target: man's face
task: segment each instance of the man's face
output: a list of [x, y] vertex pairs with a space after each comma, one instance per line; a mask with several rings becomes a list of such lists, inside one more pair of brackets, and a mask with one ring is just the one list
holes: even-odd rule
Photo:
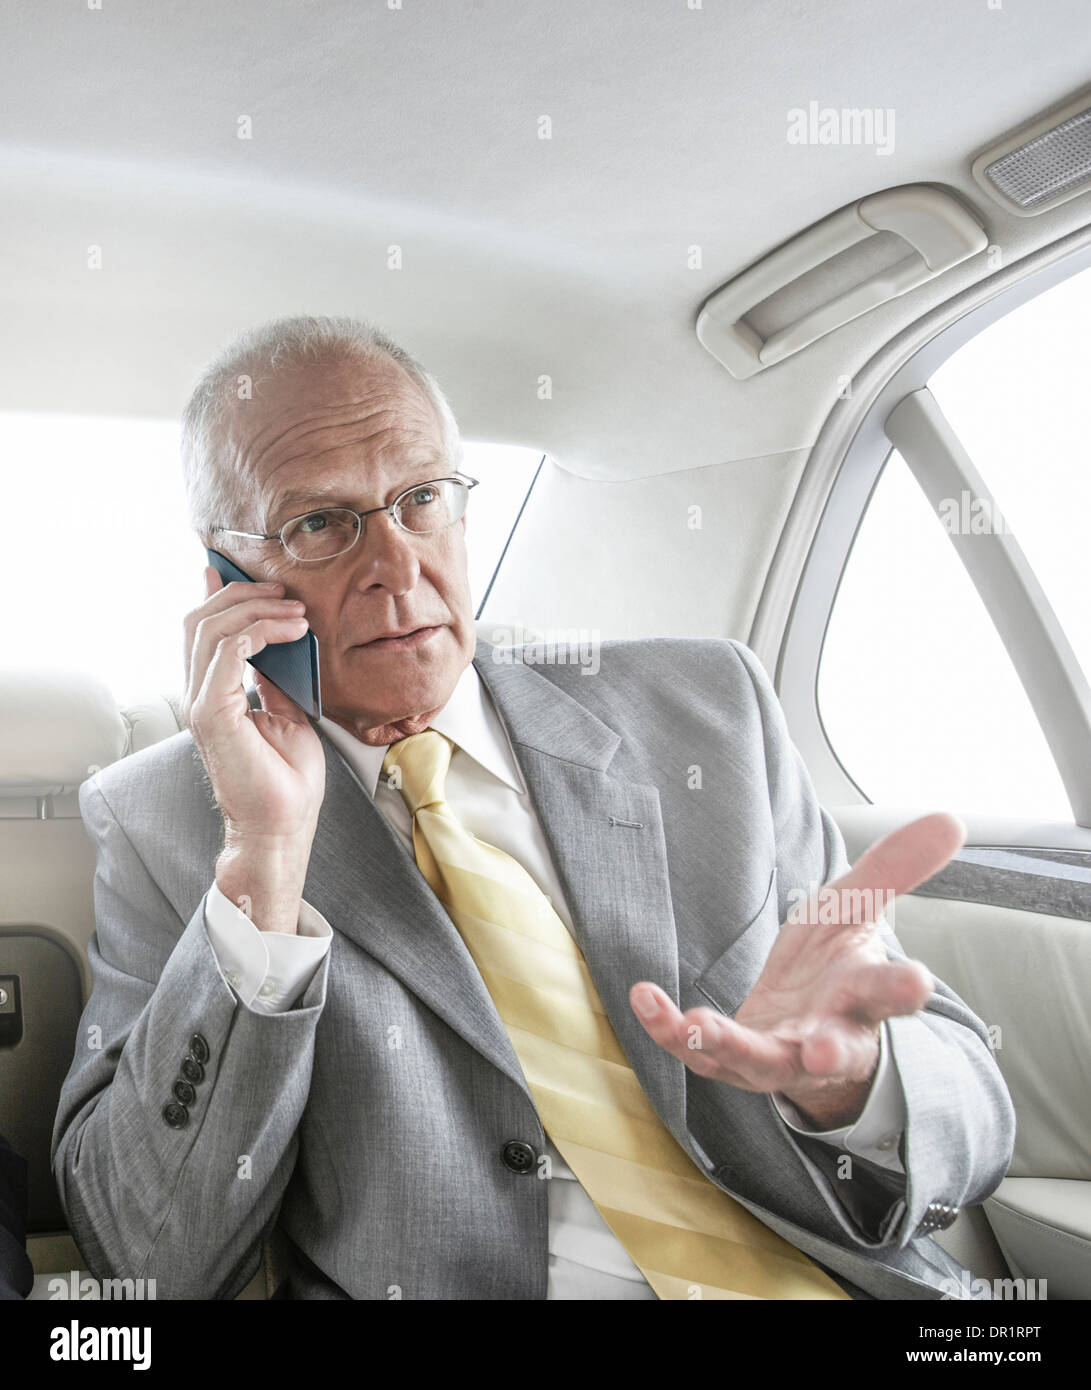
[[[320, 650], [323, 713], [365, 741], [380, 744], [418, 730], [447, 702], [462, 671], [473, 658], [476, 643], [465, 550], [465, 518], [443, 531], [415, 535], [398, 527], [387, 513], [367, 517], [364, 531], [351, 550], [328, 560], [299, 564], [279, 543], [222, 537], [232, 548], [213, 543], [256, 580], [283, 582], [286, 597], [301, 599]], [[287, 520], [318, 507], [345, 506], [361, 511], [387, 504], [413, 484], [449, 475], [439, 419], [428, 398], [400, 367], [385, 360], [380, 363], [340, 362], [279, 374], [254, 401], [238, 403], [227, 429], [229, 462], [258, 503], [248, 522], [232, 517], [236, 526], [274, 535]]]

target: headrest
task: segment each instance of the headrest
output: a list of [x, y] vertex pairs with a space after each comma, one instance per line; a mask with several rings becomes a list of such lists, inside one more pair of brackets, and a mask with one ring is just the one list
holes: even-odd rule
[[182, 719], [178, 700], [175, 696], [153, 695], [124, 706], [121, 712], [122, 716], [129, 728], [129, 741], [127, 753], [135, 753], [161, 740], [172, 736], [186, 727]]
[[129, 746], [128, 726], [109, 687], [84, 671], [57, 669], [42, 673], [0, 668], [0, 797], [59, 795], [77, 788], [90, 774], [124, 756]]

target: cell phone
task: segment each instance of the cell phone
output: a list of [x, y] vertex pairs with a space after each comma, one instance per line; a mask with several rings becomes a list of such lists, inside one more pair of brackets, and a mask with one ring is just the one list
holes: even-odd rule
[[[314, 633], [309, 630], [302, 638], [289, 642], [271, 643], [249, 659], [249, 663], [308, 714], [317, 719], [322, 717], [318, 644]], [[206, 549], [209, 564], [217, 570], [225, 585], [232, 581], [256, 582], [218, 550]]]

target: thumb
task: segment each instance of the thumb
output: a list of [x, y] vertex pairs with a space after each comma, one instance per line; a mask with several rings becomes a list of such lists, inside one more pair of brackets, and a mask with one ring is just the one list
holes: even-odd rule
[[846, 876], [839, 882], [844, 883], [851, 879], [866, 884], [890, 887], [896, 895], [910, 892], [942, 869], [954, 856], [965, 842], [967, 832], [964, 824], [949, 813], [936, 812], [917, 819], [891, 832], [869, 847]]
[[266, 713], [283, 717], [296, 722], [303, 722], [306, 716], [299, 706], [266, 676], [255, 669], [255, 685], [262, 703], [262, 707]]
[[[933, 813], [902, 826], [883, 837], [867, 849], [846, 874], [826, 885], [822, 893], [848, 895], [849, 902], [855, 894], [865, 893], [867, 904], [888, 902], [895, 897], [909, 892], [941, 870], [959, 850], [965, 841], [966, 828], [958, 819], [946, 813]], [[863, 920], [875, 921], [876, 911], [866, 904], [863, 908]], [[845, 923], [859, 921], [859, 916], [849, 911], [837, 919]]]

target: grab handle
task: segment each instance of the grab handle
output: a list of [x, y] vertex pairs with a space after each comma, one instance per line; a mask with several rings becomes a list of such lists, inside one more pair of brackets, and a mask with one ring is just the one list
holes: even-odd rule
[[[926, 185], [908, 185], [871, 195], [825, 218], [738, 275], [705, 301], [697, 320], [697, 338], [736, 378], [744, 379], [789, 356], [868, 311], [928, 281], [985, 248], [989, 240], [983, 227], [950, 195]], [[909, 244], [910, 254], [764, 339], [743, 319], [746, 313], [778, 290], [856, 244], [884, 231], [894, 232]]]

